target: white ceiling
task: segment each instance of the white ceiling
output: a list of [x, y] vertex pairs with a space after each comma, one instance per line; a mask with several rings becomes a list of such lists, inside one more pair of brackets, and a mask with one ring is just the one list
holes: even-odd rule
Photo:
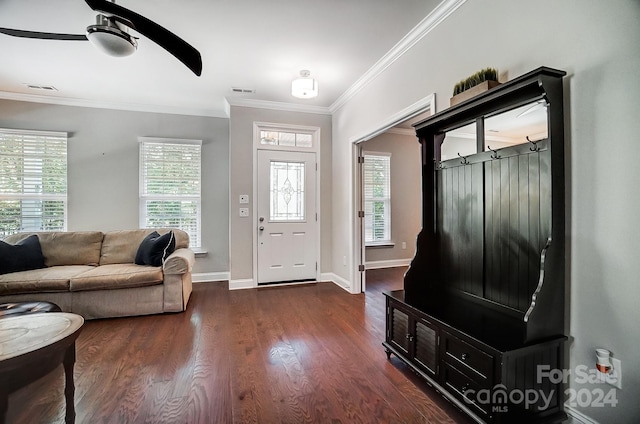
[[[0, 97], [9, 98], [36, 96], [49, 96], [91, 104], [154, 110], [161, 108], [214, 116], [225, 116], [225, 97], [230, 101], [245, 99], [328, 108], [438, 5], [438, 0], [193, 0], [171, 1], [118, 0], [118, 4], [142, 15], [172, 31], [200, 51], [203, 61], [202, 77], [198, 77], [163, 49], [141, 36], [137, 53], [127, 58], [114, 58], [100, 53], [90, 42], [25, 39], [0, 34]], [[95, 14], [83, 0], [0, 0], [0, 27], [37, 31], [82, 34], [87, 26], [95, 23]], [[290, 96], [290, 83], [302, 69], [309, 69], [319, 83], [319, 96], [311, 100], [299, 100]], [[47, 92], [28, 88], [25, 84], [53, 86], [59, 91]], [[232, 94], [231, 87], [255, 89], [255, 94]]]

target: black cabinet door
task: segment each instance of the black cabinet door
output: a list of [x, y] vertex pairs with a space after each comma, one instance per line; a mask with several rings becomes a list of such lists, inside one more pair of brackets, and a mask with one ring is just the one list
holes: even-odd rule
[[429, 375], [435, 377], [438, 370], [438, 327], [431, 323], [421, 315], [414, 312], [393, 301], [389, 301], [387, 305], [387, 343], [413, 365]]
[[437, 375], [438, 351], [438, 331], [436, 327], [424, 319], [417, 318], [414, 322], [414, 348], [413, 357], [415, 364], [433, 376]]
[[410, 349], [412, 337], [409, 331], [410, 327], [410, 318], [408, 314], [402, 310], [398, 309], [391, 304], [388, 307], [388, 343], [409, 359], [410, 355]]

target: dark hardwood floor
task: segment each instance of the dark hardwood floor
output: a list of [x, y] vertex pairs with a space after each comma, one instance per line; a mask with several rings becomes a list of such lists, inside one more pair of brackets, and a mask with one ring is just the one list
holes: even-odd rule
[[[383, 290], [402, 288], [403, 268], [368, 271], [367, 293], [352, 296], [331, 282], [228, 292], [226, 282], [196, 284], [186, 313], [88, 321], [77, 342], [77, 359], [75, 369], [77, 423], [470, 423], [395, 357], [388, 361], [382, 347], [385, 323]], [[8, 423], [64, 423], [64, 374], [60, 367], [48, 376], [12, 394], [9, 399]]]

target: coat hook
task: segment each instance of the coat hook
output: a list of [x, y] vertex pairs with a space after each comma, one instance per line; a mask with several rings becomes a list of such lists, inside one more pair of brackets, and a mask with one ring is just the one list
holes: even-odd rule
[[487, 147], [492, 153], [491, 158], [492, 159], [500, 159], [500, 157], [497, 152], [498, 151], [493, 150], [488, 144]]
[[469, 163], [469, 162], [465, 156], [460, 155], [460, 153], [457, 153], [459, 157], [463, 159], [461, 162], [461, 164], [466, 165], [470, 164]]
[[533, 146], [534, 147], [530, 147], [530, 151], [535, 152], [541, 151], [540, 150], [540, 149], [537, 145], [538, 141], [533, 141], [528, 137], [530, 136], [526, 136], [527, 141], [530, 142]]

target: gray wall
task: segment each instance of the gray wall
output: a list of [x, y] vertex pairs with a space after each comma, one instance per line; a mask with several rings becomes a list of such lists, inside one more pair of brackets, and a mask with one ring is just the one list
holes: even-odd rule
[[[230, 116], [230, 194], [232, 211], [230, 215], [230, 266], [231, 280], [248, 280], [253, 278], [253, 231], [256, 221], [253, 215], [253, 123], [259, 122], [320, 127], [320, 187], [321, 191], [319, 212], [320, 218], [321, 256], [320, 271], [325, 272], [331, 270], [331, 224], [332, 214], [331, 185], [332, 177], [331, 116], [326, 115], [232, 106]], [[237, 197], [242, 194], [249, 194], [251, 197], [249, 206], [251, 215], [247, 218], [239, 218]]]
[[[415, 239], [421, 228], [422, 206], [421, 177], [420, 146], [415, 135], [405, 135], [390, 132], [386, 132], [362, 144], [363, 151], [384, 152], [391, 153], [391, 237], [395, 247], [366, 247], [365, 252], [365, 261], [368, 265], [373, 262], [383, 262], [371, 265], [383, 266], [385, 261], [400, 261], [404, 260], [408, 263], [415, 254]], [[402, 242], [406, 242], [406, 249], [402, 249]]]
[[[506, 0], [468, 1], [430, 32], [333, 115], [334, 181], [352, 181], [352, 138], [371, 130], [394, 114], [432, 93], [436, 94], [438, 111], [447, 108], [452, 88], [457, 81], [487, 66], [496, 67], [511, 79], [543, 65], [565, 70], [565, 107], [567, 167], [567, 253], [570, 322], [569, 369], [582, 365], [595, 369], [595, 347], [609, 348], [623, 364], [623, 389], [616, 392], [618, 401], [617, 407], [594, 407], [575, 405], [571, 408], [601, 423], [636, 423], [640, 415], [640, 332], [639, 285], [640, 217], [640, 175], [637, 159], [640, 155], [640, 121], [637, 117], [640, 91], [640, 3], [636, 0], [563, 0]], [[334, 183], [333, 258], [353, 257], [353, 222], [343, 211], [354, 208], [351, 185]], [[567, 380], [570, 388], [590, 394], [599, 387], [607, 391], [612, 387], [579, 382], [575, 375]], [[354, 265], [350, 260], [351, 268], [339, 266], [334, 260], [334, 273], [350, 281]]]
[[208, 250], [208, 255], [197, 259], [193, 273], [228, 272], [229, 259], [228, 248], [228, 180], [228, 119], [217, 118], [65, 106], [6, 100], [0, 100], [0, 127], [18, 129], [60, 131], [68, 132], [68, 230], [110, 230], [139, 228], [139, 163], [138, 136], [202, 139], [202, 231], [203, 249]]

